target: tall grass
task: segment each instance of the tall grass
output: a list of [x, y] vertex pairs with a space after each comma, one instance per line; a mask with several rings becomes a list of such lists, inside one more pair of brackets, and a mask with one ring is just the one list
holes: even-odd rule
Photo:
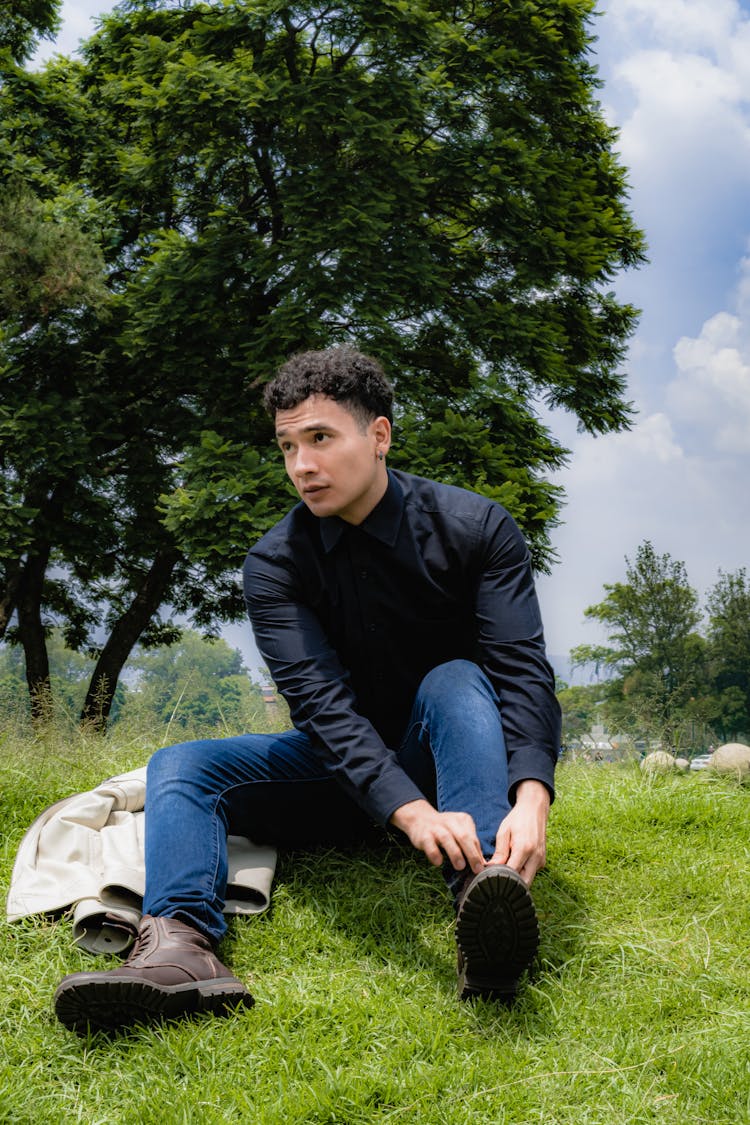
[[[717, 1125], [750, 1124], [750, 979], [747, 950], [750, 933], [750, 788], [703, 774], [644, 779], [635, 766], [563, 764], [551, 819], [548, 867], [533, 884], [543, 935], [536, 973], [510, 1011], [486, 1002], [456, 1003], [452, 917], [439, 875], [406, 847], [282, 855], [270, 913], [258, 919], [235, 920], [221, 953], [256, 994], [256, 1008], [224, 1020], [209, 1017], [125, 1033], [122, 1037], [78, 1039], [55, 1022], [50, 998], [60, 976], [80, 968], [112, 964], [73, 949], [67, 920], [36, 919], [0, 926], [4, 998], [0, 1010], [0, 1122], [134, 1125], [235, 1122], [268, 1125], [356, 1125], [367, 1122], [471, 1125], [637, 1125], [648, 1122]], [[15, 731], [0, 737], [3, 840], [0, 862], [5, 892], [16, 847], [28, 822], [50, 801], [145, 761], [162, 739], [100, 739], [68, 734], [22, 739]]]

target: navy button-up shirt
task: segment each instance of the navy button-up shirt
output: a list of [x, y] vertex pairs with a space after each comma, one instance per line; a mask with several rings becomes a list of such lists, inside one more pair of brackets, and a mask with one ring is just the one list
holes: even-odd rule
[[301, 502], [250, 550], [244, 566], [245, 597], [257, 645], [290, 709], [293, 724], [319, 747], [324, 765], [374, 819], [386, 823], [396, 808], [423, 795], [398, 764], [394, 750], [403, 739], [419, 683], [431, 668], [457, 657], [472, 660], [484, 669], [498, 694], [509, 759], [510, 794], [523, 779], [538, 779], [553, 793], [553, 778], [560, 745], [560, 712], [554, 693], [554, 676], [545, 654], [543, 633], [526, 544], [515, 522], [501, 505], [469, 491], [390, 470], [387, 492], [361, 525], [354, 526], [336, 517], [317, 518]]

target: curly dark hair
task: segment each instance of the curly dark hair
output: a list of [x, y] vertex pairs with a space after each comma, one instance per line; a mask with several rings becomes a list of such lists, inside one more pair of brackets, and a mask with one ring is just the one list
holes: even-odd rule
[[263, 397], [264, 405], [272, 417], [280, 410], [292, 409], [312, 395], [324, 395], [346, 407], [363, 428], [380, 415], [392, 422], [393, 402], [393, 389], [378, 361], [349, 346], [340, 346], [324, 350], [303, 352], [293, 356], [280, 367], [272, 380], [265, 388]]

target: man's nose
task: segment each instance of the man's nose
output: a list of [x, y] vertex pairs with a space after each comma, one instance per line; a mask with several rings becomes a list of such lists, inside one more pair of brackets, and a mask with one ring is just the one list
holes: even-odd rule
[[314, 451], [310, 447], [300, 446], [297, 451], [294, 469], [295, 473], [302, 475], [315, 471], [317, 467]]

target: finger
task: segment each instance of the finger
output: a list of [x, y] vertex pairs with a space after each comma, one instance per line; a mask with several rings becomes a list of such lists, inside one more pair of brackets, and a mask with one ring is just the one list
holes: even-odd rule
[[533, 846], [528, 842], [514, 841], [507, 861], [507, 865], [520, 873], [528, 864], [533, 863], [534, 851]]
[[452, 833], [445, 830], [440, 840], [440, 844], [447, 860], [455, 870], [465, 870], [467, 858], [461, 845]]
[[498, 864], [508, 865], [511, 852], [511, 836], [509, 830], [505, 828], [501, 825], [496, 838], [496, 845], [494, 854], [490, 862]]
[[479, 840], [476, 834], [473, 819], [466, 826], [456, 837], [466, 861], [473, 873], [477, 874], [484, 869], [486, 863]]
[[485, 868], [486, 862], [477, 839], [469, 844], [463, 844], [463, 853], [469, 866], [474, 874], [477, 874]]
[[438, 842], [431, 837], [422, 842], [421, 848], [429, 861], [432, 865], [437, 867], [441, 866], [444, 860], [443, 852]]
[[544, 847], [535, 846], [528, 849], [525, 854], [520, 854], [516, 863], [509, 863], [509, 866], [513, 866], [525, 880], [529, 886], [538, 872], [545, 864], [545, 851]]
[[543, 860], [541, 863], [535, 855], [522, 867], [519, 873], [529, 887], [530, 886], [539, 870], [545, 865]]
[[530, 887], [534, 880], [537, 870], [533, 865], [529, 865], [527, 864], [519, 873], [524, 880], [526, 884]]
[[465, 813], [444, 812], [439, 815], [439, 823], [434, 825], [430, 835], [440, 847], [445, 858], [456, 870], [464, 870], [468, 864], [475, 873], [483, 869], [484, 861], [473, 818]]
[[485, 867], [487, 862], [481, 853], [470, 861], [470, 866], [473, 873], [478, 875]]
[[441, 866], [445, 859], [457, 870], [463, 870], [466, 865], [466, 861], [463, 850], [454, 833], [445, 825], [440, 825], [427, 834], [420, 846], [433, 866]]

